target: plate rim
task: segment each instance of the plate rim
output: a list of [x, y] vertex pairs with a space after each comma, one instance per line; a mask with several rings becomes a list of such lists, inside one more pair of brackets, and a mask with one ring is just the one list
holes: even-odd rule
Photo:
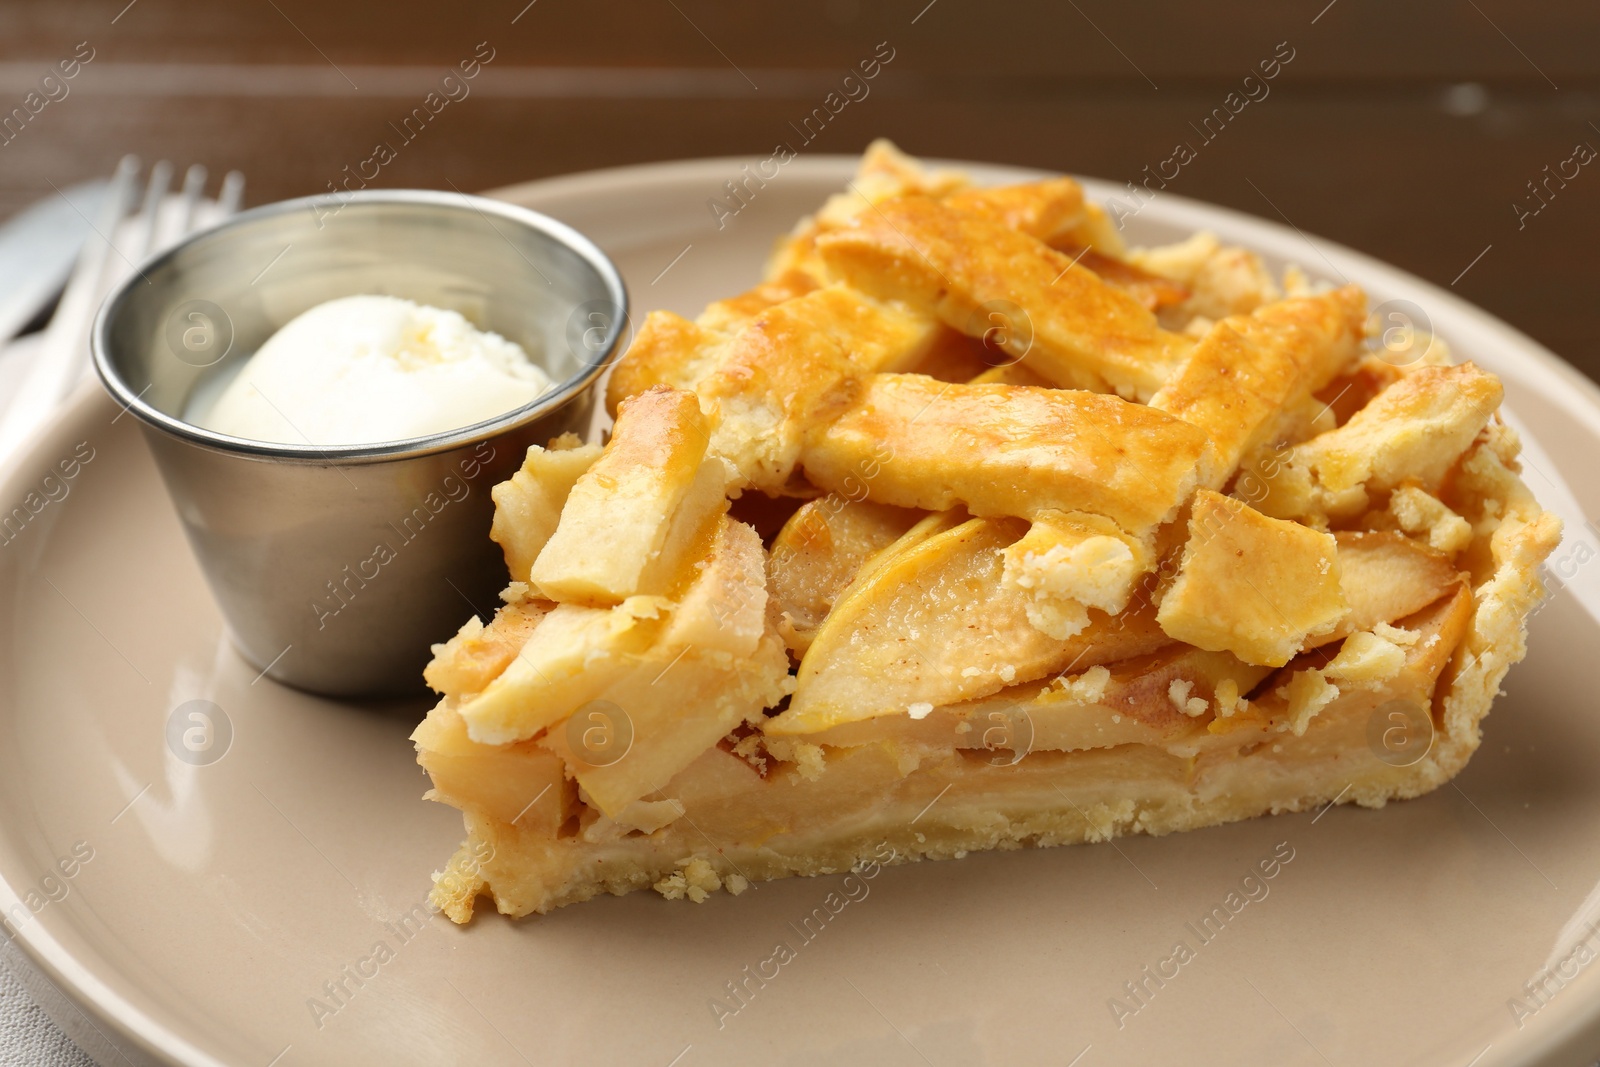
[[[1195, 229], [1209, 228], [1202, 220], [1224, 220], [1229, 228], [1249, 236], [1243, 244], [1257, 251], [1280, 250], [1299, 240], [1331, 264], [1346, 264], [1366, 280], [1381, 279], [1388, 288], [1424, 296], [1507, 346], [1535, 357], [1526, 384], [1600, 438], [1600, 386], [1533, 338], [1459, 295], [1358, 250], [1246, 212], [1163, 191], [1153, 199], [1155, 217]], [[230, 1067], [112, 988], [41, 925], [28, 922], [7, 941], [0, 965], [30, 967], [34, 977], [46, 981], [99, 1031], [98, 1020], [152, 1061], [184, 1067]], [[718, 179], [761, 156], [732, 156], [678, 159], [595, 169], [500, 186], [480, 194], [517, 203], [602, 196], [631, 186], [710, 178], [708, 188], [717, 189]], [[1517, 1048], [1480, 1061], [1483, 1067], [1590, 1061], [1600, 1040], [1600, 1002], [1569, 998], [1548, 1008], [1547, 1025]], [[15, 452], [0, 476], [0, 501], [11, 499], [39, 467], [51, 444], [94, 416], [115, 406], [96, 381], [84, 382], [31, 443]], [[784, 172], [813, 181], [841, 181], [853, 172], [858, 155], [816, 154], [787, 162]], [[1055, 176], [1060, 172], [985, 162], [927, 158], [927, 164], [964, 170], [984, 181], [1022, 181]], [[1097, 201], [1128, 192], [1121, 183], [1073, 174]], [[20, 902], [21, 897], [0, 868], [0, 888]], [[82, 1047], [74, 1029], [50, 1015]]]

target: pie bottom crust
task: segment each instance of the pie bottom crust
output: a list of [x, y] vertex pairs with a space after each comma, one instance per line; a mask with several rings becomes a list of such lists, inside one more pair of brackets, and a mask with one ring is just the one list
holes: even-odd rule
[[[823, 749], [806, 763], [776, 763], [764, 778], [724, 748], [713, 748], [673, 783], [704, 776], [699, 791], [689, 782], [683, 816], [649, 835], [613, 827], [593, 840], [569, 827], [565, 836], [466, 811], [467, 840], [435, 880], [432, 903], [456, 922], [467, 922], [479, 895], [489, 894], [502, 914], [517, 917], [592, 898], [654, 886], [666, 896], [699, 899], [722, 887], [738, 894], [753, 880], [839, 873], [873, 863], [958, 858], [972, 851], [1097, 842], [1132, 833], [1158, 835], [1341, 802], [1373, 807], [1430, 792], [1458, 774], [1480, 742], [1480, 725], [1509, 666], [1525, 654], [1525, 620], [1544, 594], [1536, 566], [1555, 545], [1558, 522], [1538, 509], [1516, 483], [1499, 522], [1474, 538], [1486, 551], [1469, 598], [1462, 594], [1452, 642], [1421, 677], [1407, 673], [1385, 686], [1347, 691], [1313, 716], [1301, 735], [1264, 721], [1180, 754], [1150, 743], [1080, 751], [1032, 751], [1016, 761], [1005, 751], [930, 749], [917, 752], [882, 744]], [[1379, 760], [1370, 739], [1375, 712], [1391, 699], [1431, 706], [1433, 738], [1425, 756], [1406, 767]], [[1450, 607], [1441, 602], [1420, 613], [1437, 626]]]

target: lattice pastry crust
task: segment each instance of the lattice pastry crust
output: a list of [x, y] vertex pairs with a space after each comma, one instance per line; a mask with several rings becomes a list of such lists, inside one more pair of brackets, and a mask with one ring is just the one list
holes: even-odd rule
[[513, 917], [641, 886], [695, 899], [757, 879], [835, 872], [892, 854], [898, 861], [1188, 829], [1341, 800], [1371, 806], [1433, 790], [1465, 765], [1505, 670], [1524, 655], [1524, 620], [1542, 593], [1536, 570], [1560, 534], [1518, 478], [1516, 437], [1498, 417], [1499, 381], [1470, 364], [1450, 365], [1437, 338], [1379, 359], [1364, 348], [1365, 294], [1272, 277], [1253, 254], [1201, 235], [1169, 248], [1130, 251], [1070, 178], [990, 190], [923, 169], [881, 141], [866, 152], [858, 179], [782, 242], [762, 283], [690, 320], [654, 311], [608, 381], [615, 428], [604, 448], [564, 438], [530, 451], [522, 471], [495, 489], [494, 538], [504, 549], [512, 581], [499, 614], [437, 647], [426, 678], [444, 697], [413, 736], [436, 798], [465, 812], [468, 840], [435, 882], [434, 903], [463, 923], [482, 893]]

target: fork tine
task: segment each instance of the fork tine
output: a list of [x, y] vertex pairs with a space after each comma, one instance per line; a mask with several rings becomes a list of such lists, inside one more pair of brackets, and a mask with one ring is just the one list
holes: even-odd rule
[[231, 215], [237, 211], [242, 203], [245, 181], [244, 175], [236, 170], [228, 172], [224, 179], [218, 199], [218, 206], [223, 217]]
[[[137, 156], [127, 155], [119, 161], [104, 203], [47, 330], [42, 350], [23, 381], [0, 426], [0, 458], [9, 454], [50, 418], [60, 401], [86, 370], [87, 334], [102, 293], [127, 271], [132, 271], [160, 245], [187, 234], [209, 212], [203, 203], [207, 169], [197, 163], [186, 170], [175, 221], [172, 206], [167, 201], [174, 169], [164, 160], [152, 167], [141, 203], [135, 184], [141, 168]], [[221, 218], [236, 212], [242, 203], [244, 176], [231, 170], [223, 181], [216, 207]], [[136, 227], [133, 258], [124, 255], [117, 236], [126, 222]], [[135, 223], [128, 214], [137, 208], [142, 216]], [[173, 234], [173, 221], [181, 228]]]
[[117, 232], [136, 199], [135, 185], [141, 168], [140, 159], [129, 153], [120, 160], [113, 175], [110, 189], [95, 225], [94, 234], [80, 252], [77, 265], [48, 328], [53, 333], [72, 328], [69, 321], [64, 321], [58, 326], [57, 319], [70, 320], [71, 316], [65, 316], [61, 313], [67, 309], [68, 297], [75, 289], [86, 293], [80, 298], [91, 310], [98, 301], [98, 292], [105, 282], [116, 248]]
[[167, 160], [160, 160], [152, 167], [141, 210], [142, 219], [132, 261], [136, 265], [142, 263], [153, 252], [158, 232], [160, 210], [169, 187], [173, 171], [172, 165]]
[[196, 210], [208, 176], [207, 168], [200, 164], [193, 164], [186, 171], [182, 189], [182, 199], [176, 236], [186, 235], [194, 228]]
[[127, 154], [120, 159], [112, 177], [111, 188], [104, 204], [100, 218], [96, 220], [100, 237], [108, 239], [112, 236], [112, 230], [126, 214], [134, 196], [134, 182], [141, 168], [141, 163], [137, 155]]

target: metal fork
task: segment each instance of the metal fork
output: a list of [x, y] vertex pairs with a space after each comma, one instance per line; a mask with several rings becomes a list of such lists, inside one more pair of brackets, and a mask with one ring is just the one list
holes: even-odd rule
[[140, 162], [130, 154], [119, 162], [99, 218], [91, 222], [92, 229], [45, 334], [40, 351], [0, 424], [0, 464], [4, 463], [49, 420], [68, 393], [87, 373], [89, 362], [88, 333], [95, 315], [105, 296], [148, 259], [196, 229], [235, 213], [242, 199], [245, 178], [237, 170], [226, 174], [215, 203], [203, 200], [207, 169], [197, 163], [187, 169], [180, 194], [168, 196], [174, 168], [165, 160], [152, 165], [136, 217], [126, 217], [134, 206]]

